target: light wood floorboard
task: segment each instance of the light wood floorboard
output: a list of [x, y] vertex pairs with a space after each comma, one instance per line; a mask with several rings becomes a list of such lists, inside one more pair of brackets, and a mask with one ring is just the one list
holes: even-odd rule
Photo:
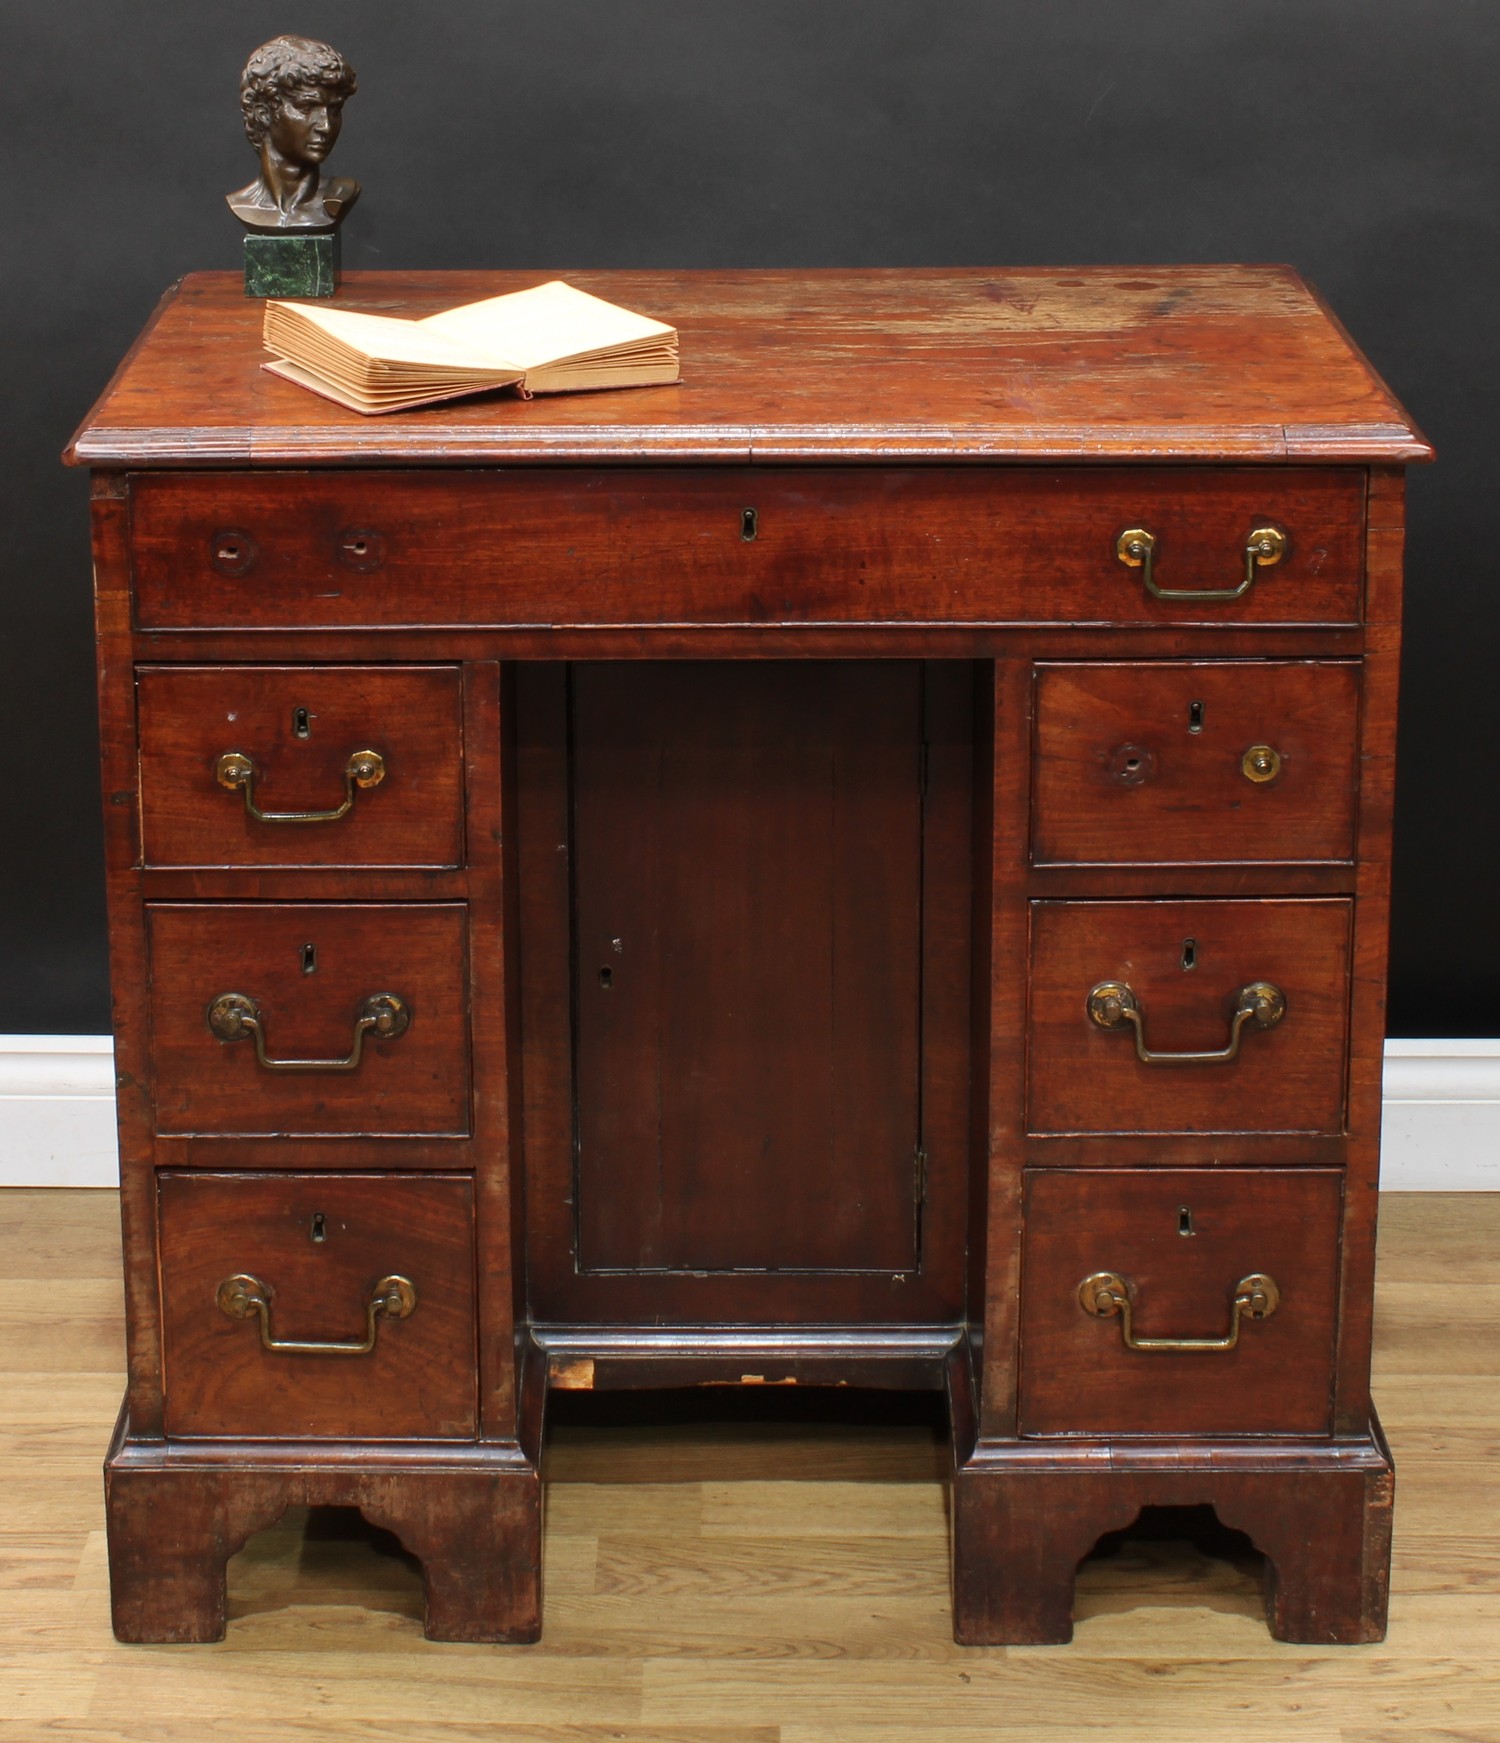
[[[0, 1743], [336, 1743], [510, 1743], [994, 1743], [998, 1738], [1050, 1743], [1500, 1743], [1500, 1284], [1500, 1195], [1388, 1195], [1383, 1207], [1375, 1392], [1399, 1465], [1391, 1633], [1382, 1646], [1326, 1649], [1276, 1644], [1264, 1629], [1254, 1556], [1229, 1542], [1132, 1539], [1083, 1567], [1072, 1647], [962, 1650], [949, 1637], [943, 1444], [931, 1421], [863, 1404], [859, 1421], [818, 1420], [774, 1400], [695, 1405], [720, 1420], [556, 1425], [548, 1443], [545, 1639], [533, 1649], [435, 1645], [421, 1639], [418, 1565], [352, 1514], [293, 1512], [230, 1564], [230, 1632], [222, 1646], [126, 1648], [110, 1637], [99, 1467], [121, 1392], [118, 1249], [112, 1193], [9, 1190], [0, 1203]], [[784, 1411], [786, 1420], [735, 1419], [735, 1410]]]

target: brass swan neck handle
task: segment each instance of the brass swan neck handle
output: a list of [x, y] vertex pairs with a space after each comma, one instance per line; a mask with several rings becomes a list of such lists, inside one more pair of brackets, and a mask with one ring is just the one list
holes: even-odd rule
[[392, 1273], [376, 1282], [366, 1307], [367, 1323], [364, 1337], [357, 1341], [317, 1341], [276, 1339], [271, 1328], [271, 1291], [261, 1280], [250, 1274], [235, 1274], [221, 1281], [214, 1297], [220, 1310], [232, 1319], [243, 1320], [258, 1315], [261, 1346], [275, 1354], [360, 1356], [374, 1351], [380, 1319], [406, 1319], [417, 1306], [417, 1291], [409, 1279]]
[[261, 773], [252, 758], [239, 750], [225, 751], [217, 757], [214, 767], [216, 780], [221, 787], [242, 793], [246, 811], [255, 821], [268, 824], [300, 824], [338, 821], [351, 811], [358, 791], [377, 788], [386, 776], [385, 760], [376, 750], [362, 749], [351, 752], [344, 768], [344, 799], [337, 807], [323, 810], [265, 811], [258, 805], [254, 790]]
[[1188, 1065], [1227, 1063], [1237, 1059], [1246, 1027], [1261, 1030], [1272, 1028], [1281, 1022], [1288, 1010], [1285, 995], [1272, 983], [1257, 980], [1238, 989], [1227, 1043], [1221, 1049], [1177, 1052], [1151, 1050], [1146, 1043], [1144, 1010], [1128, 982], [1102, 981], [1092, 988], [1087, 998], [1087, 1014], [1096, 1025], [1109, 1031], [1130, 1027], [1134, 1032], [1136, 1055], [1143, 1064]]
[[1152, 596], [1160, 600], [1210, 602], [1235, 600], [1247, 593], [1255, 581], [1258, 569], [1275, 565], [1281, 561], [1288, 547], [1287, 535], [1278, 527], [1267, 525], [1251, 530], [1243, 549], [1244, 572], [1241, 580], [1234, 587], [1202, 589], [1162, 587], [1155, 577], [1155, 556], [1158, 539], [1156, 534], [1143, 527], [1130, 527], [1118, 535], [1115, 556], [1127, 567], [1141, 569], [1143, 585]]
[[1251, 1273], [1240, 1279], [1232, 1296], [1230, 1328], [1224, 1336], [1212, 1338], [1141, 1337], [1134, 1331], [1132, 1290], [1118, 1273], [1098, 1272], [1084, 1279], [1077, 1290], [1082, 1311], [1101, 1319], [1119, 1317], [1123, 1345], [1133, 1351], [1214, 1353], [1232, 1351], [1238, 1344], [1244, 1321], [1260, 1322], [1272, 1316], [1280, 1304], [1280, 1289], [1267, 1274]]
[[381, 1040], [396, 1040], [407, 1031], [411, 1020], [410, 1006], [401, 996], [391, 993], [371, 994], [362, 1000], [356, 1012], [351, 1051], [341, 1058], [305, 1059], [274, 1058], [269, 1055], [260, 1008], [256, 1000], [238, 992], [227, 992], [212, 1000], [207, 1013], [208, 1028], [221, 1042], [232, 1043], [253, 1037], [258, 1062], [265, 1070], [291, 1072], [348, 1072], [360, 1066], [365, 1038], [370, 1034]]

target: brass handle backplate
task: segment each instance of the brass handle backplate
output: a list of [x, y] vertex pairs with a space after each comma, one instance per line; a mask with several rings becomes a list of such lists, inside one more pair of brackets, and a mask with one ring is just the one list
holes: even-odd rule
[[1243, 1320], [1263, 1321], [1276, 1312], [1280, 1299], [1279, 1287], [1270, 1276], [1254, 1272], [1239, 1280], [1232, 1299], [1230, 1329], [1224, 1337], [1210, 1338], [1140, 1337], [1134, 1332], [1131, 1290], [1119, 1273], [1099, 1272], [1085, 1278], [1078, 1288], [1078, 1301], [1085, 1312], [1100, 1319], [1120, 1317], [1122, 1342], [1127, 1349], [1148, 1352], [1188, 1352], [1207, 1353], [1229, 1351], [1238, 1346]]
[[252, 997], [232, 991], [218, 996], [208, 1007], [207, 1018], [209, 1029], [221, 1041], [230, 1043], [253, 1037], [259, 1064], [267, 1070], [297, 1072], [352, 1072], [360, 1064], [365, 1037], [373, 1032], [378, 1040], [395, 1040], [405, 1033], [411, 1021], [410, 1007], [404, 999], [392, 993], [371, 994], [361, 1001], [356, 1013], [351, 1049], [347, 1057], [331, 1059], [277, 1059], [269, 1056], [259, 1006]]
[[1253, 584], [1258, 569], [1278, 564], [1285, 554], [1288, 542], [1286, 534], [1275, 526], [1263, 526], [1250, 531], [1243, 550], [1244, 574], [1235, 587], [1207, 589], [1165, 588], [1156, 581], [1154, 567], [1157, 536], [1145, 528], [1133, 527], [1119, 534], [1116, 545], [1117, 559], [1128, 567], [1141, 569], [1143, 583], [1152, 597], [1172, 601], [1229, 601], [1243, 596]]
[[1274, 748], [1265, 744], [1255, 744], [1245, 751], [1242, 757], [1240, 767], [1245, 778], [1255, 784], [1263, 784], [1274, 780], [1281, 771], [1282, 758]]
[[352, 810], [358, 790], [375, 788], [384, 780], [386, 771], [383, 756], [375, 750], [364, 749], [351, 752], [344, 769], [345, 796], [341, 805], [331, 809], [315, 811], [264, 811], [255, 800], [255, 785], [260, 774], [252, 758], [240, 751], [225, 751], [215, 761], [215, 778], [224, 789], [241, 791], [247, 813], [258, 822], [274, 824], [298, 824], [338, 821]]
[[1239, 988], [1227, 1043], [1222, 1049], [1197, 1052], [1159, 1052], [1147, 1047], [1144, 1031], [1144, 1014], [1136, 995], [1127, 983], [1103, 980], [1091, 989], [1087, 1002], [1088, 1015], [1096, 1025], [1111, 1031], [1129, 1026], [1134, 1030], [1136, 1056], [1145, 1064], [1212, 1064], [1233, 1061], [1238, 1056], [1242, 1035], [1248, 1025], [1261, 1030], [1273, 1027], [1284, 1018], [1288, 1003], [1278, 986], [1262, 980]]
[[400, 1275], [387, 1275], [377, 1282], [368, 1303], [366, 1333], [361, 1341], [341, 1342], [307, 1341], [276, 1339], [272, 1333], [270, 1319], [271, 1290], [262, 1281], [250, 1274], [235, 1274], [219, 1283], [215, 1297], [218, 1307], [233, 1320], [245, 1320], [257, 1314], [260, 1324], [260, 1341], [263, 1348], [274, 1353], [305, 1355], [364, 1355], [374, 1350], [380, 1318], [405, 1319], [415, 1310], [418, 1293], [410, 1280]]

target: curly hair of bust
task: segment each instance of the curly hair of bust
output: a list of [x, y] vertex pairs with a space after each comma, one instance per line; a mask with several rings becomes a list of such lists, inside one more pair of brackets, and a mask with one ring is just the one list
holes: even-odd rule
[[339, 52], [326, 43], [295, 36], [280, 36], [261, 45], [249, 58], [241, 75], [240, 96], [246, 134], [251, 144], [259, 148], [269, 130], [275, 109], [281, 100], [292, 93], [315, 89], [328, 99], [342, 102], [356, 92], [355, 73]]

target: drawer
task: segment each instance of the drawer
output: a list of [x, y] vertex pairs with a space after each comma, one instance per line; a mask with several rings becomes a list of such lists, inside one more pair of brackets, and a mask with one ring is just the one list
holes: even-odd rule
[[[162, 1172], [158, 1184], [167, 1434], [175, 1435], [361, 1438], [472, 1437], [476, 1431], [476, 1329], [473, 1188], [468, 1178], [427, 1175], [265, 1175]], [[335, 1350], [265, 1347], [333, 1345]]]
[[[1326, 1434], [1330, 1427], [1342, 1182], [1335, 1170], [1091, 1170], [1037, 1169], [1027, 1173], [1021, 1309], [1020, 1431], [1030, 1435]], [[1198, 1348], [1131, 1347], [1155, 1340], [1199, 1343]], [[1234, 1348], [1202, 1347], [1227, 1341], [1238, 1328]]]
[[1032, 966], [1027, 1122], [1032, 1133], [1125, 1133], [1340, 1132], [1344, 1124], [1351, 904], [1347, 899], [1346, 900], [1042, 901], [1031, 904]]
[[1032, 853], [1034, 864], [1152, 864], [1351, 861], [1354, 855], [1360, 667], [1354, 662], [1171, 661], [1040, 665], [1036, 674]]
[[140, 668], [137, 675], [143, 848], [149, 866], [299, 867], [304, 866], [449, 867], [463, 859], [463, 767], [460, 675], [457, 667], [188, 666]]
[[[1364, 474], [1355, 468], [959, 468], [702, 468], [138, 475], [132, 482], [132, 551], [138, 623], [144, 628], [1033, 622], [1262, 624], [1355, 623], [1361, 610]], [[1237, 599], [1156, 598], [1145, 587], [1146, 565], [1121, 560], [1121, 534], [1135, 528], [1153, 536], [1151, 579], [1159, 589], [1234, 591], [1250, 572], [1250, 587]], [[1285, 534], [1285, 555], [1268, 567], [1246, 558], [1249, 534], [1265, 526]]]
[[470, 1129], [466, 972], [466, 910], [462, 904], [162, 904], [147, 905], [152, 1036], [158, 1130], [169, 1135], [466, 1135]]

